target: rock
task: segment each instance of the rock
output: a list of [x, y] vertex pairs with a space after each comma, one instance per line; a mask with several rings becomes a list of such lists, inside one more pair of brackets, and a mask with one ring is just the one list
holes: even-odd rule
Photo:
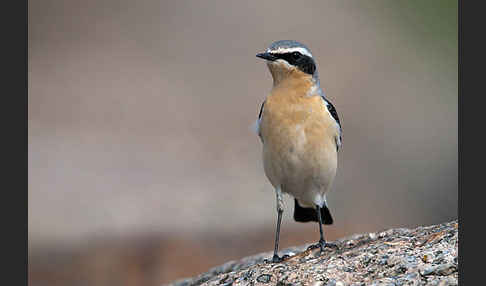
[[443, 264], [432, 266], [433, 267], [428, 267], [421, 271], [419, 272], [424, 276], [431, 275], [435, 275], [446, 276], [451, 274], [452, 273], [457, 272], [457, 266], [452, 263], [445, 263], [447, 264]]
[[271, 275], [267, 274], [263, 274], [259, 276], [258, 275], [257, 281], [262, 283], [266, 283], [270, 282], [271, 278]]
[[253, 285], [273, 285], [286, 286], [295, 285], [338, 286], [351, 285], [355, 286], [378, 285], [442, 285], [458, 285], [458, 229], [457, 220], [447, 223], [412, 229], [393, 229], [362, 235], [355, 235], [335, 241], [339, 249], [326, 249], [322, 255], [318, 255], [318, 249], [306, 250], [308, 244], [283, 250], [279, 253], [292, 255], [280, 263], [272, 263], [264, 260], [271, 258], [274, 253], [268, 252], [244, 258], [238, 261], [230, 261], [196, 277], [176, 281], [170, 286], [209, 285]]

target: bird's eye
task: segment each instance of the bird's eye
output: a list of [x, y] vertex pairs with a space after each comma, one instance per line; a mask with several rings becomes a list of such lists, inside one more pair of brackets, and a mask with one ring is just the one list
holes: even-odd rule
[[298, 52], [293, 52], [292, 55], [293, 58], [296, 59], [300, 57], [300, 53]]

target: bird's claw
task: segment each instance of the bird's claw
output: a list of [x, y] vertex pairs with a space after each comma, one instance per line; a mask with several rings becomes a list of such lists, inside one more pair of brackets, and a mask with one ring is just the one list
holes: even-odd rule
[[263, 260], [267, 263], [278, 263], [282, 262], [286, 259], [290, 257], [291, 256], [287, 254], [282, 256], [283, 257], [279, 257], [279, 256], [275, 254], [272, 258], [271, 260], [267, 259]]
[[333, 243], [328, 243], [324, 241], [319, 241], [318, 243], [310, 245], [307, 249], [307, 250], [311, 250], [315, 249], [320, 248], [321, 252], [325, 251], [324, 250], [324, 248], [333, 248], [337, 250], [340, 248], [335, 244]]

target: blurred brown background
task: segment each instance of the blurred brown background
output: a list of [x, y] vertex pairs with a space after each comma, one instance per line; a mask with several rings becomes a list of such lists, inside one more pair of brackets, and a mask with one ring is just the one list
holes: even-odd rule
[[[254, 56], [275, 40], [294, 39], [307, 44], [316, 58], [322, 86], [337, 109], [342, 121], [343, 141], [334, 189], [327, 198], [336, 223], [324, 229], [329, 240], [356, 233], [376, 231], [391, 227], [410, 227], [447, 221], [457, 217], [458, 158], [457, 95], [457, 2], [444, 0], [424, 1], [256, 1], [44, 0], [29, 2], [29, 275], [30, 285], [157, 285], [200, 273], [226, 261], [272, 249], [276, 219], [274, 193], [263, 172], [260, 141], [251, 129], [263, 100], [271, 87], [271, 77], [265, 64]], [[281, 248], [317, 241], [318, 225], [297, 223], [292, 220], [293, 200], [287, 197], [281, 239]]]

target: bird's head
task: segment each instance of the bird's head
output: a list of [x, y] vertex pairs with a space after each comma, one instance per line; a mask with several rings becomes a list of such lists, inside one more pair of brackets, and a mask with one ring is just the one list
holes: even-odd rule
[[298, 42], [290, 40], [280, 40], [282, 41], [277, 41], [271, 44], [265, 52], [255, 55], [260, 58], [265, 59], [274, 81], [274, 85], [276, 85], [283, 80], [292, 74], [299, 73], [305, 76], [309, 76], [318, 82], [318, 78], [316, 66], [314, 59], [309, 49], [304, 45]]

